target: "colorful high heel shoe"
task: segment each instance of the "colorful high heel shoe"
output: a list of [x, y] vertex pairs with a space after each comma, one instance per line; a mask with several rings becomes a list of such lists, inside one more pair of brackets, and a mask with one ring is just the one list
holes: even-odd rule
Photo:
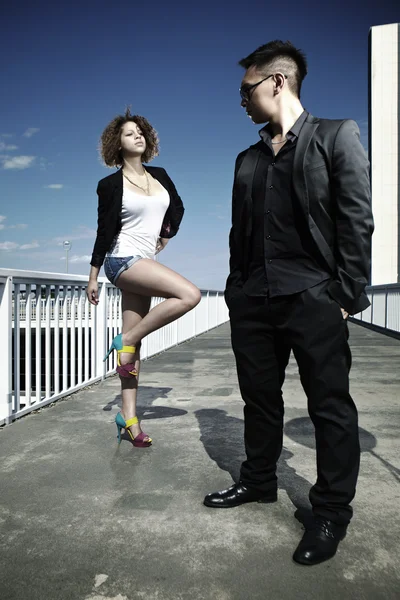
[[[132, 425], [139, 423], [138, 418], [134, 417], [125, 421], [125, 420], [121, 413], [118, 413], [115, 418], [116, 423], [118, 432], [118, 443], [121, 443], [121, 429], [125, 429], [125, 430], [129, 435], [135, 447], [148, 447], [152, 444], [152, 440], [145, 432], [141, 432], [138, 436], [134, 437], [132, 433], [129, 428]], [[144, 441], [147, 436], [148, 440]]]
[[116, 370], [121, 376], [126, 377], [137, 377], [137, 371], [134, 363], [130, 363], [125, 365], [121, 365], [120, 360], [120, 354], [125, 352], [135, 354], [136, 350], [136, 346], [124, 346], [122, 340], [122, 334], [118, 334], [113, 340], [111, 345], [106, 355], [102, 361], [105, 362], [113, 350], [117, 350], [117, 366]]

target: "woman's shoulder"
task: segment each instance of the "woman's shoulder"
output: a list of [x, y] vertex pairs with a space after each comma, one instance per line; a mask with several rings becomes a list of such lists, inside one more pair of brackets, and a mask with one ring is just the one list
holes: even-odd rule
[[171, 178], [167, 172], [163, 167], [156, 167], [152, 166], [150, 167], [146, 165], [146, 169], [150, 174], [152, 176], [159, 180], [162, 183], [169, 187], [173, 186], [173, 182]]
[[152, 175], [155, 174], [155, 175], [166, 176], [167, 174], [166, 170], [165, 169], [161, 167], [151, 166], [146, 165], [145, 167], [148, 172]]
[[120, 178], [122, 182], [122, 176], [120, 172], [121, 171], [117, 171], [99, 180], [98, 185], [98, 189], [102, 189], [107, 188], [111, 185], [117, 184]]

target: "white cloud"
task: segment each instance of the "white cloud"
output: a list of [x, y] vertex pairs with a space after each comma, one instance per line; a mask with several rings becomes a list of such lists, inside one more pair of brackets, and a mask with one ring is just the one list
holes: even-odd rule
[[63, 236], [59, 236], [53, 239], [52, 242], [58, 245], [62, 246], [64, 241], [67, 240], [71, 241], [75, 240], [86, 239], [95, 239], [96, 235], [96, 230], [95, 230], [81, 224], [75, 231], [75, 233], [67, 234]]
[[2, 215], [0, 215], [0, 230], [7, 229], [25, 229], [28, 227], [27, 224], [21, 224], [23, 223], [8, 226], [4, 224], [4, 222], [7, 218], [6, 216]]
[[41, 130], [38, 128], [29, 128], [24, 132], [23, 136], [29, 138], [33, 136], [35, 134]]
[[18, 146], [14, 145], [8, 145], [5, 143], [1, 141], [0, 142], [0, 151], [13, 151], [18, 149]]
[[32, 243], [28, 244], [21, 245], [19, 248], [21, 250], [28, 250], [38, 248], [39, 246], [38, 242], [34, 241]]
[[43, 187], [50, 189], [61, 189], [63, 188], [63, 184], [50, 184]]
[[13, 137], [13, 134], [6, 133], [2, 133], [1, 135], [0, 133], [0, 137], [6, 138], [10, 138]]
[[[90, 262], [91, 258], [91, 256], [89, 255], [80, 255], [82, 256], [76, 255], [74, 255], [68, 259], [70, 263], [86, 263]], [[65, 262], [65, 256], [61, 257], [60, 256], [60, 260], [64, 260]]]
[[3, 169], [7, 170], [12, 169], [17, 170], [21, 170], [26, 169], [32, 166], [35, 160], [35, 156], [17, 156], [13, 157], [3, 156], [1, 159], [3, 163]]
[[9, 242], [5, 241], [7, 242], [0, 243], [0, 250], [9, 251], [18, 248], [18, 244], [17, 244], [13, 242]]
[[54, 163], [50, 162], [49, 160], [44, 157], [40, 157], [39, 160], [39, 168], [43, 171], [47, 170], [47, 168], [53, 166]]
[[[227, 249], [222, 249], [222, 245], [226, 247], [226, 239], [222, 239], [215, 240], [215, 244], [204, 252], [196, 255], [189, 252], [183, 253], [170, 244], [167, 247], [165, 256], [163, 256], [164, 251], [160, 253], [160, 262], [187, 278], [201, 289], [206, 289], [223, 290], [225, 286], [225, 282], [229, 271], [229, 254]], [[213, 268], [210, 270], [209, 265], [212, 264]], [[166, 254], [170, 249], [170, 255]]]
[[209, 211], [208, 216], [212, 216], [217, 218], [219, 220], [225, 220], [227, 217], [215, 212], [210, 212]]

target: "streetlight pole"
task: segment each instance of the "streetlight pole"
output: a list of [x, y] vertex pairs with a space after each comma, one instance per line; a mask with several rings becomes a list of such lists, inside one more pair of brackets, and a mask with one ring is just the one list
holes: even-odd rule
[[67, 240], [66, 239], [63, 243], [63, 246], [66, 252], [66, 273], [68, 273], [68, 254], [70, 250], [71, 246], [71, 242]]

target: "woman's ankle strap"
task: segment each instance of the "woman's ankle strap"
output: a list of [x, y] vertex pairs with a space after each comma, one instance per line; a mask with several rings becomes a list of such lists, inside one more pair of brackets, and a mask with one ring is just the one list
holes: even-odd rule
[[139, 421], [137, 416], [134, 417], [130, 419], [125, 421], [126, 425], [126, 427], [129, 427], [133, 425], [138, 423]]

